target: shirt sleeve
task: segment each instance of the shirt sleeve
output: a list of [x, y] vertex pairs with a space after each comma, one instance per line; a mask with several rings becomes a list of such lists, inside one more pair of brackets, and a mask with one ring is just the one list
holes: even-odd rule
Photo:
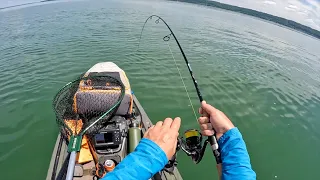
[[233, 128], [228, 131], [219, 139], [218, 143], [220, 147], [222, 162], [222, 180], [255, 180], [256, 178], [256, 174], [253, 170], [250, 163], [250, 158], [246, 148], [246, 145], [238, 128]]
[[143, 138], [135, 149], [135, 151], [131, 153], [122, 160], [116, 167], [112, 172], [106, 174], [106, 176], [101, 180], [147, 180], [153, 176], [156, 173], [163, 169], [166, 164], [167, 164], [168, 160], [164, 152], [159, 146], [149, 139]]

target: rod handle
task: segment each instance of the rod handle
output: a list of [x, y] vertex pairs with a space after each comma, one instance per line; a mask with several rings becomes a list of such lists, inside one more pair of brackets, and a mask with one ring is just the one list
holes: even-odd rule
[[216, 161], [217, 164], [221, 164], [222, 163], [221, 156], [219, 149], [219, 146], [216, 138], [215, 135], [211, 135], [213, 136], [209, 136], [208, 139], [209, 142], [213, 153], [215, 157]]

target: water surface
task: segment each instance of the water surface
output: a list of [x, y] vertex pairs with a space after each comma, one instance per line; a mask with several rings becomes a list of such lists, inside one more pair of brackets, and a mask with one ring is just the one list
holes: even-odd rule
[[[204, 97], [207, 101], [226, 113], [241, 131], [247, 144], [253, 167], [260, 179], [317, 179], [320, 175], [317, 169], [320, 159], [319, 151], [320, 145], [319, 121], [320, 115], [320, 41], [300, 33], [251, 17], [239, 14], [196, 5], [175, 2], [159, 1], [83, 1], [61, 2], [8, 10], [0, 12], [0, 100], [0, 167], [3, 179], [45, 179], [52, 151], [58, 131], [51, 106], [52, 98], [62, 85], [73, 79], [96, 63], [104, 61], [113, 61], [126, 71], [134, 91], [150, 117], [155, 122], [169, 116], [182, 116], [183, 122], [180, 135], [185, 129], [198, 127], [168, 47], [170, 47], [186, 82], [194, 105], [198, 107], [197, 98], [182, 58], [174, 41], [164, 42], [161, 38], [169, 33], [161, 23], [155, 24], [152, 20], [146, 26], [139, 50], [137, 52], [137, 44], [141, 28], [146, 18], [153, 13], [164, 18], [172, 28], [180, 42], [191, 64]], [[217, 179], [214, 158], [208, 149], [202, 162], [196, 166], [183, 152], [178, 155], [179, 169], [184, 179]]]

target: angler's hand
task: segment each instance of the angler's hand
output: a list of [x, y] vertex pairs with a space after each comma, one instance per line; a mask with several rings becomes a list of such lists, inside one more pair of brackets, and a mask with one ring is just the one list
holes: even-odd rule
[[199, 112], [202, 116], [203, 117], [199, 117], [198, 121], [200, 125], [202, 135], [209, 136], [213, 135], [215, 132], [217, 140], [226, 132], [231, 129], [235, 127], [234, 126], [227, 116], [224, 113], [203, 101], [202, 100], [201, 105]]
[[165, 153], [168, 159], [171, 159], [174, 154], [175, 154], [176, 150], [177, 142], [177, 138], [179, 134], [179, 130], [181, 123], [181, 119], [177, 116], [173, 121], [172, 118], [167, 118], [163, 121], [165, 122], [160, 121], [156, 123], [157, 124], [149, 128], [147, 132], [144, 134], [144, 138], [147, 138], [151, 140], [157, 144]]

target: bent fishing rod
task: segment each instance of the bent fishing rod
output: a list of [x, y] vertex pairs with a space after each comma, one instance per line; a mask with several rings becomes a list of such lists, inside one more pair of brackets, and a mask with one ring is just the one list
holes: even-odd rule
[[[201, 145], [202, 138], [201, 134], [198, 133], [200, 137], [201, 138], [195, 138], [191, 135], [196, 133], [196, 130], [190, 130], [192, 131], [185, 132], [186, 138], [186, 142], [179, 140], [181, 148], [187, 155], [192, 156], [192, 159], [196, 162], [194, 163], [199, 163], [201, 160], [205, 150], [207, 143], [209, 142], [211, 146], [211, 148], [215, 157], [217, 165], [220, 165], [222, 162], [220, 154], [219, 148], [215, 134], [211, 136], [209, 136], [205, 142], [203, 147], [199, 149], [200, 148], [196, 149]], [[171, 33], [163, 37], [163, 40], [167, 42], [169, 41], [172, 35], [174, 39], [178, 46], [186, 64], [196, 90], [198, 98], [200, 102], [200, 104], [203, 100], [203, 98], [198, 85], [197, 80], [196, 80], [190, 64], [178, 40], [170, 27], [166, 22], [166, 21], [159, 16], [155, 15], [152, 15], [147, 18], [142, 28], [139, 40], [138, 48], [139, 48], [141, 39], [142, 38], [142, 34], [146, 24], [150, 20], [154, 17], [156, 18], [155, 22], [157, 25], [161, 21], [164, 23], [170, 32]], [[185, 85], [182, 78], [180, 71], [175, 61], [175, 63], [184, 86], [194, 112], [194, 110], [191, 100]], [[221, 174], [221, 168], [220, 170], [218, 166], [218, 172], [219, 170]], [[209, 115], [205, 114], [206, 115], [209, 119]], [[175, 60], [173, 55], [172, 53], [173, 60], [174, 59]], [[171, 54], [172, 52], [170, 48]]]

